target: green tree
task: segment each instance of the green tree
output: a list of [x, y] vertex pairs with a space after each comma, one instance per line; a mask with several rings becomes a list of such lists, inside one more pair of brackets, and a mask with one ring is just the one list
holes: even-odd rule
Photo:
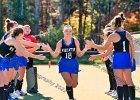
[[11, 0], [6, 1], [8, 2], [8, 6], [7, 10], [8, 14], [8, 18], [11, 18]]
[[[22, 14], [23, 12], [22, 12], [23, 11], [23, 2], [21, 2], [22, 0], [14, 0], [14, 2], [13, 2], [13, 7], [12, 8], [13, 8], [13, 19], [16, 20], [18, 23], [23, 24], [25, 20], [25, 14]], [[21, 14], [22, 14], [22, 15]]]
[[63, 23], [64, 21], [64, 0], [60, 0], [60, 7], [59, 5], [60, 11], [59, 9], [60, 15], [60, 22]]
[[62, 27], [59, 27], [58, 29], [55, 27], [51, 26], [49, 29], [49, 33], [47, 34], [43, 34], [38, 36], [37, 39], [40, 41], [38, 42], [49, 43], [50, 45], [53, 49], [54, 50], [58, 41], [63, 38], [63, 32]]

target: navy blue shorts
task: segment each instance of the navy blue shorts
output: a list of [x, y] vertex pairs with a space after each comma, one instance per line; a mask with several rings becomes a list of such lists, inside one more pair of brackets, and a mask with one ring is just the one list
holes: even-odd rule
[[17, 56], [16, 53], [13, 57], [13, 58], [10, 59], [9, 67], [11, 68], [14, 67], [16, 71], [17, 69], [18, 71], [19, 67], [26, 67], [27, 65], [27, 59], [23, 56]]
[[128, 53], [114, 53], [113, 56], [113, 69], [127, 69], [131, 68], [131, 61], [130, 54]]
[[74, 74], [78, 74], [79, 70], [79, 66], [77, 58], [72, 59], [68, 59], [60, 58], [59, 62], [58, 63], [59, 69], [59, 73], [66, 72], [68, 72]]

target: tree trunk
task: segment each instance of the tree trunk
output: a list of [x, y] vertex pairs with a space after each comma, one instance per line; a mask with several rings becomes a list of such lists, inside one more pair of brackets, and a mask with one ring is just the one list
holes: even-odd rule
[[[8, 9], [7, 13], [8, 12], [7, 16], [8, 14], [8, 18], [11, 18], [11, 0], [6, 1], [8, 2], [8, 8], [7, 11]], [[3, 0], [1, 0], [1, 1], [2, 1]]]
[[113, 7], [113, 16], [117, 15], [118, 13], [118, 6], [119, 0], [116, 0], [115, 3], [115, 5]]
[[100, 44], [100, 39], [101, 27], [101, 14], [99, 14], [98, 18], [97, 31], [97, 41], [96, 39], [97, 44]]
[[41, 27], [43, 31], [46, 31], [47, 19], [47, 5], [48, 7], [47, 2], [49, 1], [45, 0], [42, 0], [41, 3], [41, 26], [43, 27]]
[[60, 11], [60, 23], [63, 23], [64, 19], [64, 0], [60, 0], [60, 7], [59, 5]]
[[83, 49], [83, 43], [84, 41], [83, 40], [84, 36], [83, 38], [82, 26], [82, 22], [83, 8], [83, 0], [78, 0], [79, 6], [79, 30], [78, 28], [79, 35], [78, 39], [79, 38], [80, 45], [81, 43], [80, 48]]
[[85, 15], [83, 27], [83, 36], [85, 33], [85, 28], [86, 30], [85, 24], [86, 26], [86, 21], [87, 13], [85, 11]]
[[[140, 9], [139, 7], [138, 13], [139, 12], [138, 16], [139, 15], [138, 19], [139, 17], [139, 20], [140, 20]], [[139, 6], [140, 7], [140, 2], [140, 1], [138, 2]], [[140, 22], [139, 21], [139, 24]]]
[[70, 0], [68, 0], [67, 5], [68, 6], [67, 9], [67, 17], [69, 21], [69, 24], [71, 24], [70, 20], [71, 14], [71, 9], [72, 5]]
[[91, 18], [90, 31], [90, 38], [93, 39], [93, 32], [92, 27], [94, 15], [94, 0], [92, 0], [92, 5]]
[[46, 6], [47, 4], [46, 9], [47, 13], [46, 14], [46, 29], [47, 29], [49, 25], [50, 15], [49, 16], [50, 8], [50, 0], [46, 0]]
[[21, 16], [23, 16], [24, 10], [24, 0], [21, 0]]
[[3, 21], [3, 17], [2, 8], [3, 10], [2, 4], [2, 0], [0, 0], [0, 28], [2, 31]]
[[109, 19], [108, 17], [109, 21], [112, 19], [112, 2], [110, 0], [109, 5]]
[[41, 30], [43, 30], [43, 26], [44, 28], [43, 23], [43, 15], [44, 17], [43, 9], [43, 0], [41, 0], [41, 4], [40, 7], [41, 5], [40, 13], [41, 11], [40, 16], [40, 22]]
[[40, 0], [36, 0], [35, 5], [35, 12], [34, 25], [34, 34], [36, 35], [38, 32], [38, 26], [39, 20], [39, 16], [40, 12], [39, 14], [40, 10]]
[[46, 0], [47, 5], [46, 10], [47, 11], [46, 18], [46, 27], [47, 29], [50, 25], [50, 0]]
[[86, 23], [87, 13], [88, 4], [88, 0], [87, 0], [87, 4], [84, 10], [84, 15], [85, 15], [83, 27], [83, 35], [84, 37], [86, 26], [85, 28]]

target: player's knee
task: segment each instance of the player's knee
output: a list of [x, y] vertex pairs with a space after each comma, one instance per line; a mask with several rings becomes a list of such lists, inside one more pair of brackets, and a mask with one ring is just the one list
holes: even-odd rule
[[70, 79], [66, 81], [67, 86], [72, 86], [73, 85], [73, 81]]
[[18, 79], [21, 80], [24, 78], [24, 74], [20, 74]]
[[124, 80], [121, 78], [117, 78], [116, 81], [117, 85], [120, 86], [125, 84], [125, 80]]
[[71, 86], [74, 88], [76, 88], [78, 84], [76, 83]]
[[126, 80], [126, 84], [129, 86], [133, 86], [134, 85], [132, 80]]

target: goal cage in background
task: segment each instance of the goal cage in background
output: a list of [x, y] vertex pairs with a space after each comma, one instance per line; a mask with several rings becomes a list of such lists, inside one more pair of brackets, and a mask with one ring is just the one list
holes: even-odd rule
[[135, 54], [135, 58], [137, 67], [139, 67], [140, 65], [140, 34], [136, 34], [132, 35], [134, 39], [134, 44]]

